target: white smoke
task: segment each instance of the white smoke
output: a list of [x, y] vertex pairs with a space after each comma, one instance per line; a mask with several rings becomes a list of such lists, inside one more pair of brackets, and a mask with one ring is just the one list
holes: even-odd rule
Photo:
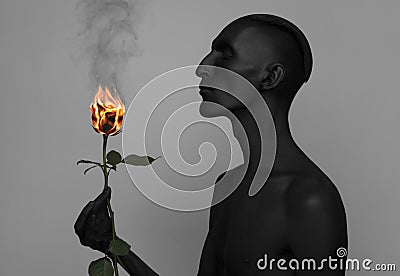
[[119, 90], [118, 86], [120, 75], [126, 66], [129, 58], [136, 55], [140, 55], [142, 51], [138, 44], [135, 28], [141, 20], [140, 12], [143, 3], [137, 0], [80, 0], [77, 5], [83, 26], [83, 28], [79, 35], [83, 40], [85, 47], [85, 54], [90, 60], [90, 77], [95, 84], [106, 86], [112, 90]]

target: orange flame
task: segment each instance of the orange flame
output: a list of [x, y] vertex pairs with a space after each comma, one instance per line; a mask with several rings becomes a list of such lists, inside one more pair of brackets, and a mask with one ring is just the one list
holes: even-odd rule
[[125, 108], [123, 102], [117, 95], [114, 98], [106, 86], [104, 90], [100, 84], [97, 92], [93, 101], [90, 105], [90, 109], [92, 116], [92, 123], [94, 128], [96, 132], [106, 135], [115, 135], [120, 129], [122, 125], [123, 120], [123, 116], [125, 112]]

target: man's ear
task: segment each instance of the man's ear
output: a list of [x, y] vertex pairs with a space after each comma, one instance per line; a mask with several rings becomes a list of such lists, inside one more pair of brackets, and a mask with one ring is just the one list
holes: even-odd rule
[[283, 80], [284, 74], [284, 66], [278, 63], [275, 63], [275, 64], [268, 66], [260, 84], [260, 92], [263, 92], [274, 88]]

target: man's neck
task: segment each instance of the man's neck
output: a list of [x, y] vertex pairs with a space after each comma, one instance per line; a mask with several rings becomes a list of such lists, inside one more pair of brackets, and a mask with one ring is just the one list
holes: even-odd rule
[[[274, 124], [269, 125], [268, 133], [273, 134], [275, 131], [276, 137], [276, 149], [275, 158], [272, 170], [277, 173], [284, 173], [297, 171], [301, 169], [306, 156], [296, 144], [291, 134], [288, 119], [287, 112], [275, 112], [273, 115]], [[233, 112], [237, 119], [230, 118], [233, 128], [234, 135], [237, 139], [242, 149], [244, 160], [244, 165], [248, 166], [248, 170], [255, 171], [257, 168], [259, 163], [261, 150], [261, 141], [259, 133], [259, 129], [255, 121], [248, 110], [243, 109]]]

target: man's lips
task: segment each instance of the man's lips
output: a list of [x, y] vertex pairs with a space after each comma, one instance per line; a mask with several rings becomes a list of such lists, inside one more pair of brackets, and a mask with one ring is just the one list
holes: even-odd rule
[[199, 88], [199, 94], [203, 96], [203, 95], [206, 96], [208, 95], [209, 96], [213, 93], [215, 92], [213, 88], [206, 86], [204, 86], [200, 85]]
[[203, 100], [207, 100], [211, 95], [213, 93], [212, 88], [211, 88], [204, 86], [199, 86], [199, 94], [202, 96]]
[[200, 89], [199, 94], [203, 96], [203, 95], [206, 96], [208, 95], [209, 97], [211, 95], [212, 91], [208, 89]]

